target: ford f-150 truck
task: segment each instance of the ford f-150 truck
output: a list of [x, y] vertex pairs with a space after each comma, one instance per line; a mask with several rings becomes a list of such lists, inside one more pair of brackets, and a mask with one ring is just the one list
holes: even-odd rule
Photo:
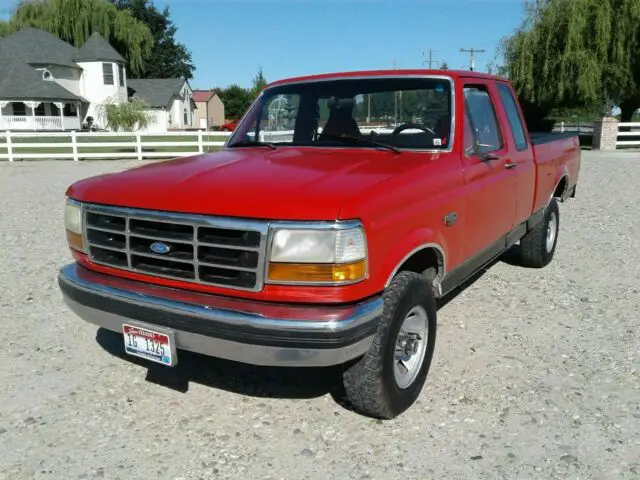
[[221, 151], [149, 164], [117, 173], [85, 179], [69, 186], [65, 208], [66, 236], [75, 261], [59, 271], [59, 286], [70, 308], [88, 322], [122, 334], [125, 352], [168, 366], [175, 365], [184, 350], [257, 365], [316, 367], [341, 365], [346, 396], [356, 410], [376, 418], [393, 418], [411, 406], [421, 392], [435, 351], [437, 301], [516, 244], [523, 266], [544, 268], [553, 258], [559, 232], [559, 202], [575, 196], [580, 164], [579, 138], [569, 134], [530, 134], [514, 91], [508, 81], [481, 73], [429, 70], [394, 70], [329, 74], [295, 78], [272, 83], [259, 95]]

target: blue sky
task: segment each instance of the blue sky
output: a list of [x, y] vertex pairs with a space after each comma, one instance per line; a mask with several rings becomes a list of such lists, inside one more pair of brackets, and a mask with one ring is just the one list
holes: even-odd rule
[[[260, 65], [269, 81], [291, 76], [337, 71], [392, 68], [394, 60], [398, 68], [421, 68], [425, 52], [430, 48], [435, 50], [432, 58], [447, 61], [450, 68], [467, 68], [469, 55], [459, 52], [460, 48], [479, 48], [487, 51], [477, 57], [476, 70], [486, 70], [487, 62], [494, 59], [497, 45], [502, 37], [511, 33], [520, 23], [524, 13], [524, 0], [154, 0], [159, 7], [169, 5], [172, 17], [178, 26], [177, 38], [191, 50], [197, 70], [191, 83], [194, 88], [224, 87], [231, 83], [248, 86]], [[16, 0], [0, 0], [0, 16], [6, 17]]]
[[399, 68], [422, 68], [423, 53], [430, 48], [435, 50], [433, 59], [446, 59], [451, 69], [469, 65], [469, 55], [459, 52], [460, 48], [485, 48], [486, 53], [478, 55], [476, 69], [484, 70], [488, 61], [493, 60], [499, 40], [517, 27], [524, 15], [524, 0], [518, 0], [232, 0], [156, 0], [159, 5], [168, 4], [179, 29], [178, 37], [191, 49], [197, 70], [191, 85], [195, 88], [222, 87], [234, 82], [247, 86], [261, 64], [268, 81], [291, 76], [336, 71], [391, 68], [395, 59]]

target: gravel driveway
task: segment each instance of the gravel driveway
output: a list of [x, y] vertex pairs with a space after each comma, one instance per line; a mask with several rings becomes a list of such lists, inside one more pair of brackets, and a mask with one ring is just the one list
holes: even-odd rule
[[57, 269], [70, 260], [62, 229], [62, 209], [65, 187], [76, 179], [135, 166], [132, 161], [0, 163], [0, 478], [10, 480], [39, 478], [302, 479], [640, 479], [640, 164], [640, 152], [605, 154], [585, 151], [577, 200], [561, 205], [561, 233], [555, 261], [544, 270], [530, 270], [500, 262], [440, 309], [436, 355], [419, 403], [394, 421], [383, 422], [356, 415], [341, 404], [334, 371], [287, 370], [251, 367], [183, 353], [175, 370], [151, 367], [123, 358], [117, 335], [101, 333], [72, 314], [62, 301], [56, 282]]

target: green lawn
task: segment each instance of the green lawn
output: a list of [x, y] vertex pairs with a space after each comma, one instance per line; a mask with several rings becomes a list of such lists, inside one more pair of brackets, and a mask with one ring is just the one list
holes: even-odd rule
[[[38, 154], [44, 155], [59, 153], [72, 153], [72, 147], [68, 145], [58, 147], [50, 146], [40, 148], [31, 146], [25, 148], [19, 144], [58, 143], [67, 145], [70, 141], [70, 137], [50, 136], [52, 137], [40, 136], [35, 137], [21, 136], [12, 138], [13, 153]], [[94, 143], [108, 143], [135, 142], [135, 135], [126, 135], [99, 137], [77, 136], [78, 153], [101, 153], [107, 157], [111, 153], [136, 153], [135, 143], [128, 147], [117, 146], [111, 147], [106, 146], [96, 147], [82, 146]], [[183, 154], [198, 153], [198, 145], [181, 145], [179, 146], [143, 146], [142, 152], [162, 152]], [[141, 135], [142, 142], [182, 142], [186, 143], [198, 141], [198, 136], [166, 136], [165, 135]], [[214, 134], [205, 134], [202, 141], [224, 142], [227, 137]], [[6, 154], [6, 137], [0, 137], [0, 154]], [[203, 146], [205, 152], [218, 151], [220, 146]]]

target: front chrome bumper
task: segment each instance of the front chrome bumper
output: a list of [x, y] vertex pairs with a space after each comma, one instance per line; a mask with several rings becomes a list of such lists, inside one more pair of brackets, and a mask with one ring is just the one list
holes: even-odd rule
[[234, 299], [152, 285], [97, 273], [74, 263], [61, 268], [58, 276], [59, 284], [65, 301], [76, 314], [88, 322], [116, 332], [121, 332], [123, 323], [134, 324], [151, 329], [155, 327], [173, 332], [177, 348], [212, 356], [257, 365], [282, 366], [326, 366], [344, 363], [365, 354], [371, 345], [383, 307], [382, 297], [375, 297], [357, 304], [342, 306], [289, 305]]

